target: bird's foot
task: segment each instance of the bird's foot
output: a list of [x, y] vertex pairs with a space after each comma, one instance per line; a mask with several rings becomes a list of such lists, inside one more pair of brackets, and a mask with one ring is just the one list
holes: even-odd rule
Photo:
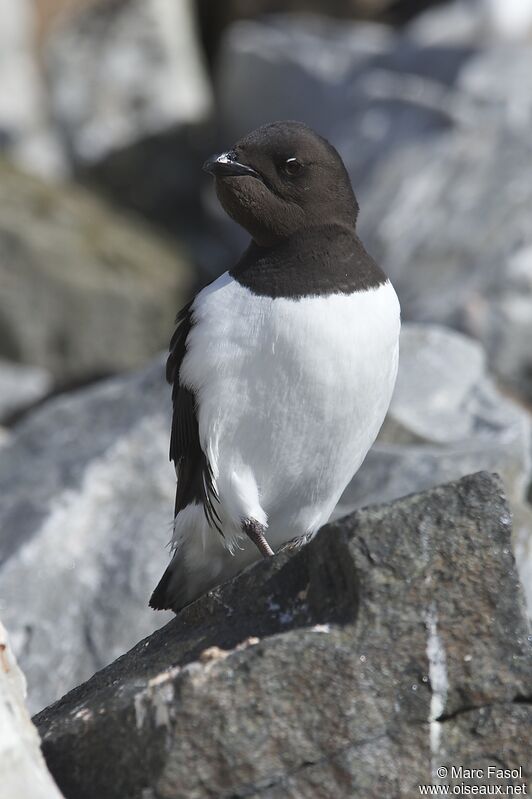
[[266, 528], [254, 519], [243, 521], [242, 528], [245, 533], [256, 546], [263, 557], [269, 557], [274, 555], [274, 553], [267, 541], [264, 534]]
[[309, 541], [313, 537], [309, 534], [305, 534], [296, 537], [283, 544], [278, 551], [281, 552], [285, 551], [290, 552], [294, 552], [298, 550]]

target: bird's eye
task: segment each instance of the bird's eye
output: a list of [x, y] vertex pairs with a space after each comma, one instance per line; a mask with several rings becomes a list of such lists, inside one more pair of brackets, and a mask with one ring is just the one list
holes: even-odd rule
[[303, 167], [302, 163], [295, 157], [291, 157], [286, 160], [283, 164], [282, 169], [288, 176], [293, 177], [299, 174]]

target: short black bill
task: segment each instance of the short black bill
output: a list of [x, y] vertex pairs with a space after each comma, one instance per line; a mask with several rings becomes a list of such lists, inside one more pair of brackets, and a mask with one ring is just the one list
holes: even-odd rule
[[262, 177], [254, 169], [238, 161], [235, 154], [230, 151], [217, 155], [213, 156], [205, 161], [203, 165], [203, 170], [215, 176], [223, 177], [224, 176], [251, 176], [259, 179]]

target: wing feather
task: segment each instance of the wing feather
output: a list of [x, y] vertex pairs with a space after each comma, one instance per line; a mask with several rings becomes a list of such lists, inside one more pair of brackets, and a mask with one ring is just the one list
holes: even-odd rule
[[166, 366], [166, 378], [172, 386], [172, 399], [173, 409], [169, 456], [176, 466], [177, 484], [174, 515], [175, 516], [189, 504], [194, 503], [202, 504], [209, 525], [222, 533], [219, 516], [215, 505], [219, 500], [214, 483], [212, 469], [200, 444], [196, 398], [192, 390], [181, 383], [180, 376], [180, 369], [187, 350], [187, 339], [194, 325], [193, 300], [179, 312], [176, 321], [176, 328], [170, 343], [170, 352]]

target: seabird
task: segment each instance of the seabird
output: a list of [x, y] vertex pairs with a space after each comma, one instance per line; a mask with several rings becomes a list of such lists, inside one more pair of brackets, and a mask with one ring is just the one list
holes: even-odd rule
[[178, 315], [167, 364], [167, 378], [172, 386], [173, 412], [170, 452], [177, 476], [172, 559], [150, 600], [151, 608], [178, 610], [257, 559], [270, 555], [287, 542], [305, 543], [327, 521], [346, 486], [358, 470], [377, 435], [389, 406], [397, 372], [401, 307], [390, 281], [367, 253], [356, 233], [358, 206], [346, 168], [334, 146], [305, 125], [295, 122], [276, 122], [257, 129], [239, 141], [231, 150], [208, 160], [203, 168], [214, 176], [217, 196], [225, 211], [251, 235], [251, 243], [236, 265], [202, 290]]

